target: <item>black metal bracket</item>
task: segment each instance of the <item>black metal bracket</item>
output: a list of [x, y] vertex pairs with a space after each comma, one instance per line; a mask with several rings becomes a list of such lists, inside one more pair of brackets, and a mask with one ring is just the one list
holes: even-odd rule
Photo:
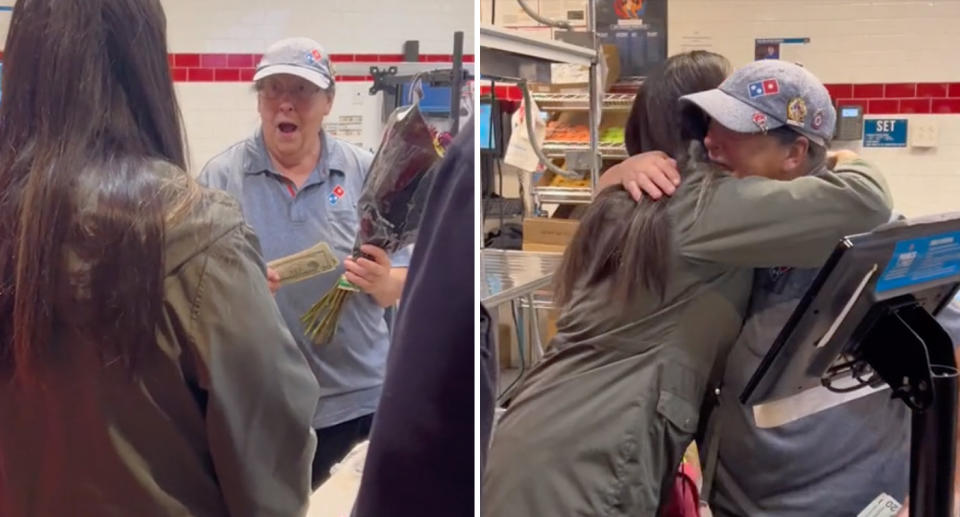
[[[390, 79], [396, 76], [398, 69], [396, 66], [391, 66], [385, 69], [381, 69], [377, 66], [371, 66], [369, 72], [373, 79], [373, 84], [369, 91], [369, 95], [374, 95], [380, 91], [384, 90], [390, 87]], [[392, 84], [395, 86], [396, 83]]]
[[947, 517], [951, 515], [953, 506], [956, 446], [958, 380], [956, 359], [950, 337], [931, 314], [910, 295], [875, 306], [866, 318], [873, 318], [874, 324], [867, 330], [854, 351], [854, 355], [866, 362], [893, 389], [893, 397], [901, 399], [912, 410], [910, 488], [910, 514], [934, 517]]
[[907, 303], [901, 306], [882, 304], [874, 308], [875, 323], [859, 346], [863, 358], [872, 368], [892, 389], [893, 397], [901, 399], [914, 411], [923, 411], [929, 408], [933, 402], [931, 366], [937, 364], [953, 364], [952, 349], [949, 338], [945, 336], [948, 357], [943, 357], [942, 345], [938, 347], [937, 331], [944, 333], [930, 313], [915, 303]]
[[[372, 95], [404, 83], [410, 82], [419, 77], [422, 82], [431, 86], [450, 86], [454, 84], [454, 75], [452, 69], [441, 69], [424, 72], [420, 74], [401, 75], [397, 75], [396, 67], [392, 67], [384, 70], [372, 65], [370, 68], [370, 74], [373, 78], [374, 84], [370, 89], [370, 94]], [[460, 78], [461, 85], [466, 80], [470, 78], [469, 72], [461, 69]]]

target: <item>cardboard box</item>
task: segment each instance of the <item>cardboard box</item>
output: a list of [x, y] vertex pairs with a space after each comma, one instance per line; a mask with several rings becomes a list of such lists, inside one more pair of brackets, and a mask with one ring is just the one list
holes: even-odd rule
[[[553, 63], [551, 67], [551, 84], [537, 84], [531, 85], [531, 91], [547, 93], [583, 93], [587, 91], [589, 84], [589, 67], [576, 65]], [[607, 92], [620, 79], [621, 69], [618, 48], [614, 45], [602, 45], [600, 66], [601, 91]]]
[[523, 243], [522, 247], [524, 251], [562, 252], [573, 237], [578, 226], [578, 221], [569, 219], [528, 217], [523, 220]]

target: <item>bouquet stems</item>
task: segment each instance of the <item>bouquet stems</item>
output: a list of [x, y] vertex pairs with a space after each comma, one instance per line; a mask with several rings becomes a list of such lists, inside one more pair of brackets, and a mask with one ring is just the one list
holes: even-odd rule
[[320, 300], [316, 303], [300, 318], [305, 327], [305, 334], [316, 344], [328, 344], [335, 333], [338, 323], [340, 313], [347, 298], [352, 293], [359, 290], [342, 276], [337, 283], [322, 296]]

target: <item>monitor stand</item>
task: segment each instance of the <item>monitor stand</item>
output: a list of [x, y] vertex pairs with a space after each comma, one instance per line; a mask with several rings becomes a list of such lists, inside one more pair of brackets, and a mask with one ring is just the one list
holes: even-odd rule
[[[957, 430], [958, 375], [953, 345], [949, 336], [930, 313], [921, 306], [911, 294], [874, 305], [863, 321], [874, 320], [873, 324], [858, 341], [855, 335], [853, 341], [860, 344], [854, 350], [893, 391], [893, 397], [901, 399], [912, 411], [911, 440], [910, 493], [910, 516], [946, 517], [953, 516], [954, 484]], [[824, 384], [829, 385], [829, 380], [825, 375]]]

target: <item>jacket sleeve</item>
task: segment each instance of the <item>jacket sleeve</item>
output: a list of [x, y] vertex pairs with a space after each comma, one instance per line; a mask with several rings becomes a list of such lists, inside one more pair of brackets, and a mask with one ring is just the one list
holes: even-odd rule
[[268, 289], [257, 238], [245, 224], [241, 224], [217, 240], [198, 261], [202, 269], [192, 314], [191, 336], [201, 360], [200, 384], [207, 397], [205, 412], [207, 436], [213, 464], [231, 516], [302, 515], [306, 512], [310, 491], [311, 466], [316, 440], [311, 423], [319, 396], [317, 382], [304, 357], [291, 336]]
[[892, 201], [888, 186], [882, 176], [865, 162], [859, 160], [844, 165], [835, 172], [826, 171], [821, 174], [801, 177], [790, 181], [780, 181], [757, 177], [738, 179], [727, 177], [719, 178], [707, 196], [695, 221], [685, 233], [680, 244], [682, 254], [689, 258], [747, 267], [820, 267], [843, 237], [868, 231], [888, 221], [891, 213]]

